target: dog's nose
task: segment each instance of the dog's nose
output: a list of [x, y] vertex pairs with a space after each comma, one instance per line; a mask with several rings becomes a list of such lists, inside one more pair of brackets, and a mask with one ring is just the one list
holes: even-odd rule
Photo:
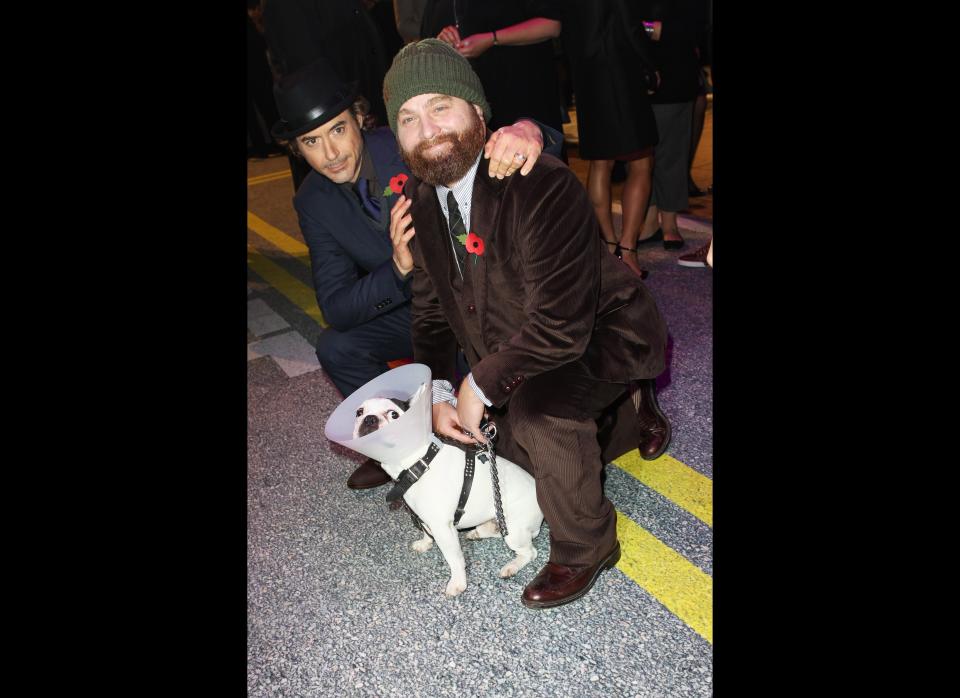
[[379, 421], [377, 415], [368, 415], [364, 417], [364, 418], [362, 423], [368, 426], [376, 426]]

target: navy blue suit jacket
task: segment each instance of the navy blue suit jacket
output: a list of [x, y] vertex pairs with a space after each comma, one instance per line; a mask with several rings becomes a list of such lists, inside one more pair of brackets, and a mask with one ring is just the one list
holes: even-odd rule
[[400, 307], [409, 313], [409, 284], [400, 280], [394, 272], [389, 227], [390, 211], [398, 195], [383, 196], [383, 190], [398, 173], [411, 174], [399, 154], [395, 137], [388, 128], [380, 128], [363, 134], [364, 141], [376, 171], [381, 189], [375, 194], [380, 197], [381, 222], [377, 224], [365, 214], [359, 201], [352, 191], [334, 183], [318, 172], [311, 171], [300, 186], [294, 199], [301, 230], [310, 252], [312, 273], [318, 304], [328, 324], [340, 331], [347, 330]]

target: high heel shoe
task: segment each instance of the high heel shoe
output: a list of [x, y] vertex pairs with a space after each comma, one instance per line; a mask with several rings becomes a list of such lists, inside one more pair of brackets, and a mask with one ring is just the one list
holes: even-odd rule
[[[649, 271], [638, 266], [639, 273], [630, 265], [624, 261], [624, 264], [640, 277], [642, 281], [649, 276]], [[617, 249], [615, 253], [617, 257], [623, 261], [623, 252], [626, 252], [636, 254], [636, 250], [634, 249], [622, 247], [618, 243], [616, 246]]]
[[603, 243], [612, 247], [611, 251], [617, 258], [622, 259], [622, 256], [620, 252], [621, 248], [619, 244], [615, 241], [602, 240]]

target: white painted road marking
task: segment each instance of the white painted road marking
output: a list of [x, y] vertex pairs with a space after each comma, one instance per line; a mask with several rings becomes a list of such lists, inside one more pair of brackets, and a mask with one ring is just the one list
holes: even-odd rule
[[275, 312], [261, 299], [255, 299], [248, 302], [248, 321], [247, 325], [250, 332], [257, 337], [262, 337], [273, 332], [291, 327], [289, 323], [283, 318]]
[[296, 330], [253, 342], [248, 344], [248, 361], [265, 356], [270, 356], [289, 377], [294, 377], [317, 370], [320, 366], [313, 347]]

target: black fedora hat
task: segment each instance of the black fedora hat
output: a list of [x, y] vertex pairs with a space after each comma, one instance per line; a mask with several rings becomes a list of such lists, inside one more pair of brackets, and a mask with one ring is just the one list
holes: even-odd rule
[[313, 130], [340, 114], [355, 101], [358, 91], [358, 82], [343, 82], [326, 60], [321, 58], [305, 67], [283, 77], [274, 88], [274, 96], [281, 119], [271, 128], [271, 134], [277, 139], [288, 140]]

